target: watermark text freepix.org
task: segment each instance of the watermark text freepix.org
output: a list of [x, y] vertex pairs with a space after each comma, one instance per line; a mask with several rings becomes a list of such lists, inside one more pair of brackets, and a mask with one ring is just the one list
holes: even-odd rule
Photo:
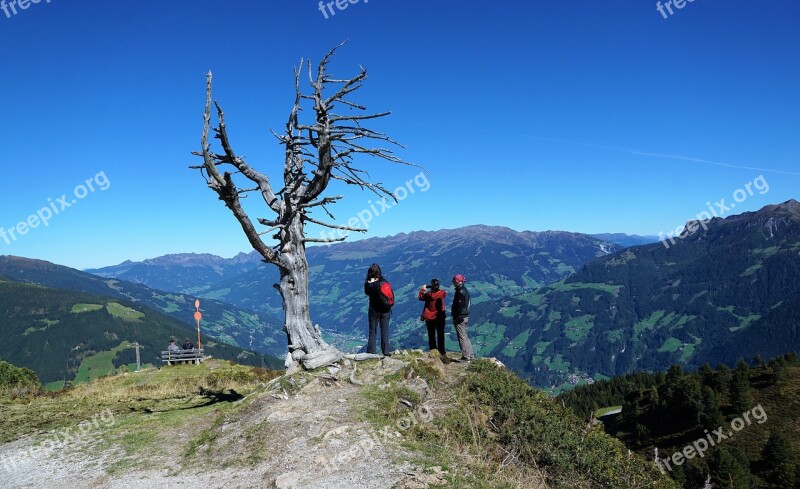
[[726, 432], [723, 426], [709, 433], [708, 429], [703, 430], [706, 436], [698, 439], [689, 445], [687, 445], [680, 451], [674, 452], [672, 456], [661, 459], [656, 458], [656, 464], [663, 474], [674, 469], [671, 465], [678, 466], [682, 465], [685, 461], [693, 458], [696, 456], [703, 458], [707, 450], [725, 440], [733, 437], [735, 433], [752, 424], [751, 415], [758, 424], [762, 424], [768, 420], [767, 414], [760, 404], [738, 417], [733, 419], [730, 424], [731, 430]]
[[714, 217], [724, 217], [728, 211], [734, 209], [737, 203], [744, 202], [749, 197], [754, 195], [753, 187], [761, 195], [766, 194], [769, 190], [769, 185], [763, 175], [760, 175], [751, 182], [746, 183], [743, 187], [733, 192], [733, 202], [727, 203], [724, 197], [712, 205], [711, 202], [705, 202], [708, 207], [708, 211], [704, 210], [696, 215], [694, 220], [689, 221], [685, 226], [679, 226], [673, 231], [666, 234], [663, 231], [658, 234], [659, 239], [667, 249], [672, 245], [676, 244], [676, 239], [683, 239], [692, 234], [701, 226], [706, 232], [708, 229], [707, 222]]
[[20, 236], [24, 236], [31, 230], [43, 225], [47, 227], [51, 219], [97, 190], [105, 191], [110, 187], [111, 183], [103, 170], [75, 187], [72, 192], [73, 197], [70, 201], [66, 193], [55, 199], [47, 198], [48, 204], [29, 216], [25, 219], [8, 228], [0, 227], [0, 239], [9, 245], [18, 240]]
[[[318, 5], [318, 8], [326, 20], [335, 15], [337, 10], [339, 11], [343, 11], [348, 8], [349, 5], [358, 3], [362, 0], [321, 0]], [[362, 2], [366, 4], [370, 0], [364, 0]]]
[[683, 9], [687, 3], [692, 3], [696, 0], [668, 0], [663, 3], [659, 0], [656, 4], [656, 8], [658, 12], [662, 15], [664, 19], [668, 19], [667, 11], [670, 16], [674, 15], [673, 6], [678, 10]]
[[[379, 431], [375, 430], [368, 431], [362, 428], [357, 431], [359, 438], [358, 442], [351, 445], [347, 450], [338, 450], [335, 456], [329, 457], [323, 454], [316, 458], [315, 463], [321, 464], [327, 474], [335, 472], [356, 460], [367, 458], [374, 452], [375, 447], [382, 446], [387, 443], [398, 438], [402, 438], [402, 434], [416, 425], [430, 423], [434, 418], [432, 409], [423, 403], [395, 422], [399, 432], [395, 431], [388, 426]], [[335, 430], [329, 434], [336, 434]]]
[[111, 427], [116, 423], [113, 412], [109, 408], [79, 423], [75, 426], [60, 428], [47, 435], [41, 443], [11, 455], [0, 456], [0, 464], [7, 473], [13, 473], [17, 468], [18, 463], [35, 459], [37, 455], [55, 450], [63, 450], [75, 442], [83, 440], [90, 435], [96, 436], [98, 430], [104, 430]]
[[[43, 0], [0, 0], [0, 9], [5, 13], [6, 18], [10, 18], [14, 15], [17, 15], [18, 11], [17, 9], [22, 10], [26, 10], [33, 4], [38, 4]], [[49, 4], [52, 0], [45, 0], [45, 2]]]
[[[392, 192], [398, 202], [391, 201], [389, 197], [385, 197], [375, 203], [371, 200], [367, 201], [368, 207], [358, 212], [356, 216], [351, 217], [347, 222], [347, 227], [354, 228], [359, 225], [364, 229], [368, 229], [371, 221], [375, 218], [381, 215], [416, 192], [417, 188], [420, 192], [426, 192], [431, 186], [430, 182], [424, 172], [421, 172], [412, 179], [406, 181], [404, 185], [398, 187]], [[337, 229], [330, 231], [323, 230], [320, 234], [320, 239], [333, 241], [343, 239], [349, 235], [350, 231], [345, 229]]]

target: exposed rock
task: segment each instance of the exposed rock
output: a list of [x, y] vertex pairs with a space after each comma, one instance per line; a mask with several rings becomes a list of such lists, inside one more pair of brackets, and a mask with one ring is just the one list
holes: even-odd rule
[[275, 487], [279, 489], [291, 489], [297, 486], [300, 479], [299, 475], [292, 472], [288, 472], [277, 477], [275, 481]]
[[427, 356], [417, 359], [416, 361], [424, 363], [436, 370], [439, 375], [444, 375], [445, 371], [444, 365], [445, 365], [444, 361], [450, 363], [447, 357], [442, 358], [438, 352], [432, 352]]
[[350, 429], [350, 425], [343, 425], [336, 428], [330, 430], [326, 432], [323, 436], [323, 440], [326, 440], [331, 437], [341, 435], [345, 433]]
[[429, 387], [428, 382], [421, 378], [417, 377], [416, 378], [410, 379], [404, 382], [404, 385], [412, 391], [419, 395], [420, 399], [424, 400], [429, 397]]
[[487, 360], [496, 366], [505, 369], [506, 367], [503, 363], [496, 358], [494, 357], [490, 357], [492, 358], [488, 358]]
[[379, 373], [382, 375], [390, 375], [395, 373], [399, 371], [408, 364], [406, 362], [391, 358], [384, 358], [381, 364], [382, 372]]
[[427, 489], [433, 486], [444, 486], [447, 482], [445, 475], [448, 473], [437, 466], [430, 469], [428, 474], [425, 469], [420, 468], [413, 472], [407, 473], [401, 482], [396, 487], [399, 489]]

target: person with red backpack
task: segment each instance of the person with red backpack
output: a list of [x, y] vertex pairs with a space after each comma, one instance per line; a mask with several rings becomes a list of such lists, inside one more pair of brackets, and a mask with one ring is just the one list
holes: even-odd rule
[[444, 300], [447, 294], [445, 290], [441, 290], [439, 280], [435, 278], [431, 280], [431, 284], [421, 288], [418, 294], [418, 299], [425, 302], [424, 308], [420, 319], [425, 321], [428, 333], [429, 343], [429, 351], [438, 350], [442, 357], [446, 355], [444, 334], [446, 317]]
[[368, 312], [369, 330], [369, 338], [367, 348], [367, 353], [375, 354], [376, 346], [377, 327], [380, 322], [381, 338], [381, 348], [384, 356], [391, 356], [390, 347], [389, 324], [391, 316], [391, 309], [394, 304], [394, 295], [390, 284], [382, 275], [381, 267], [378, 264], [374, 263], [369, 267], [364, 286], [364, 292], [369, 298], [369, 308]]

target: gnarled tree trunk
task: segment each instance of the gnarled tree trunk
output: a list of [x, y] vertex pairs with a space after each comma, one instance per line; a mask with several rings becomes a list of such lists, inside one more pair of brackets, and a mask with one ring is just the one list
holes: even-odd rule
[[310, 316], [308, 289], [308, 267], [304, 239], [303, 225], [298, 213], [288, 227], [289, 243], [282, 251], [284, 266], [280, 268], [280, 282], [277, 286], [282, 298], [285, 315], [284, 329], [287, 335], [289, 351], [286, 366], [291, 367], [294, 362], [301, 361], [306, 368], [315, 368], [329, 364], [339, 360], [342, 354], [327, 344], [313, 325]]

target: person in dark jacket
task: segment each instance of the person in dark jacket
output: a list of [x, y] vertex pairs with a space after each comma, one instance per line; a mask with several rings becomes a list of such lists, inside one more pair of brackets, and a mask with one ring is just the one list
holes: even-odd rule
[[451, 308], [451, 314], [457, 334], [459, 344], [462, 354], [461, 360], [466, 361], [471, 361], [474, 357], [472, 346], [467, 334], [467, 330], [471, 301], [469, 292], [465, 285], [466, 279], [463, 275], [458, 274], [454, 276], [452, 281], [455, 288], [455, 292], [453, 302]]
[[446, 315], [444, 302], [446, 295], [446, 291], [440, 289], [440, 284], [439, 280], [434, 278], [429, 286], [423, 286], [418, 293], [418, 299], [425, 302], [421, 318], [426, 324], [428, 334], [430, 351], [437, 350], [442, 356], [446, 355], [444, 334]]
[[186, 339], [182, 347], [183, 350], [193, 350], [194, 348], [194, 346], [189, 339]]
[[382, 275], [380, 265], [373, 263], [368, 270], [366, 279], [364, 285], [364, 292], [369, 298], [369, 308], [368, 312], [369, 330], [369, 338], [367, 348], [367, 353], [375, 354], [376, 346], [377, 326], [380, 324], [381, 340], [381, 348], [384, 356], [390, 356], [389, 328], [389, 324], [391, 316], [391, 308], [385, 304], [380, 295], [381, 293], [380, 289], [382, 284], [386, 282]]

